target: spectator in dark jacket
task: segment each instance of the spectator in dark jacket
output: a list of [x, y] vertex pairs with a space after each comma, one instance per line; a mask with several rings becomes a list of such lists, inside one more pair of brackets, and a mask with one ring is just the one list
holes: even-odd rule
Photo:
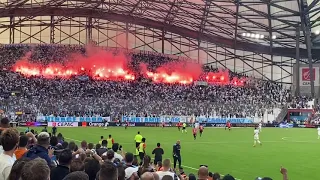
[[98, 161], [92, 158], [93, 159], [88, 160], [87, 164], [86, 162], [85, 165], [85, 171], [88, 175], [90, 180], [95, 180], [96, 176], [100, 169], [100, 165]]
[[89, 179], [88, 175], [84, 172], [80, 171], [75, 171], [77, 172], [73, 172], [66, 176], [63, 180], [89, 180]]
[[58, 138], [55, 136], [51, 136], [50, 139], [50, 146], [56, 150], [57, 148], [58, 142]]
[[72, 154], [71, 150], [67, 149], [66, 149], [62, 151], [61, 152], [58, 158], [59, 164], [59, 165], [51, 170], [51, 174], [50, 179], [55, 180], [61, 180], [67, 176], [69, 174], [70, 164], [72, 160]]
[[103, 140], [102, 142], [102, 146], [98, 149], [97, 150], [97, 154], [100, 156], [102, 156], [103, 153], [107, 152], [107, 142], [108, 144], [107, 140]]
[[38, 158], [39, 157], [45, 160], [50, 168], [52, 165], [51, 156], [52, 158], [53, 153], [53, 149], [48, 149], [50, 146], [50, 137], [48, 133], [46, 132], [41, 132], [37, 137], [37, 144], [28, 151], [24, 156], [25, 157], [32, 159]]

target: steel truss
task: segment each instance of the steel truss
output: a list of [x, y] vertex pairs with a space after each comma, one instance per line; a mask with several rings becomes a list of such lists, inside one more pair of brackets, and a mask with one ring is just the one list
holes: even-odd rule
[[[251, 74], [269, 80], [290, 83], [293, 65], [296, 61], [296, 52], [300, 51], [301, 63], [307, 63], [308, 52], [305, 48], [305, 41], [303, 33], [296, 33], [297, 29], [301, 23], [299, 8], [296, 0], [277, 1], [261, 0], [222, 0], [218, 1], [208, 0], [204, 1], [198, 0], [79, 0], [72, 1], [61, 0], [0, 0], [0, 19], [7, 18], [9, 19], [0, 21], [0, 36], [5, 35], [10, 40], [6, 43], [40, 43], [63, 44], [70, 43], [83, 45], [92, 40], [102, 45], [153, 51], [162, 53], [187, 56], [194, 59], [194, 55], [196, 51], [198, 61], [210, 65], [227, 68], [236, 71]], [[266, 37], [258, 40], [240, 35], [243, 33], [253, 33], [262, 34]], [[313, 52], [313, 59], [320, 59], [320, 53]], [[121, 43], [115, 39], [123, 36], [125, 43]], [[287, 7], [289, 3], [293, 3], [293, 7]], [[297, 40], [301, 48], [296, 48]], [[44, 31], [50, 35], [43, 36]], [[30, 28], [38, 28], [36, 32]], [[274, 77], [277, 73], [282, 75]], [[119, 32], [114, 34], [108, 32]], [[276, 39], [271, 38], [276, 35]], [[132, 39], [137, 42], [132, 43]], [[29, 27], [30, 31], [26, 31]]]

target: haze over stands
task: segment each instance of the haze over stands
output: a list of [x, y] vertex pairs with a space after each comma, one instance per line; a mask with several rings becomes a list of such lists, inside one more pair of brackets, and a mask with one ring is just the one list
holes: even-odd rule
[[86, 54], [76, 53], [70, 53], [64, 61], [59, 63], [57, 62], [46, 64], [35, 63], [28, 60], [32, 54], [30, 51], [24, 57], [16, 62], [13, 66], [13, 71], [18, 72], [26, 76], [42, 76], [46, 78], [52, 78], [57, 77], [64, 78], [68, 78], [79, 75], [86, 75], [97, 80], [115, 80], [119, 81], [126, 80], [135, 80], [139, 74], [140, 75], [151, 80], [156, 83], [171, 83], [190, 84], [197, 80], [202, 79], [210, 83], [216, 83], [225, 85], [230, 84], [238, 86], [242, 86], [245, 82], [245, 78], [238, 79], [236, 76], [230, 79], [229, 70], [220, 70], [217, 72], [213, 72], [205, 73], [201, 64], [191, 61], [177, 61], [165, 63], [154, 69], [148, 68], [148, 64], [141, 62], [138, 66], [137, 73], [129, 66], [132, 61], [132, 56], [127, 56], [123, 53], [114, 53], [103, 49], [99, 47], [87, 46], [86, 49]]

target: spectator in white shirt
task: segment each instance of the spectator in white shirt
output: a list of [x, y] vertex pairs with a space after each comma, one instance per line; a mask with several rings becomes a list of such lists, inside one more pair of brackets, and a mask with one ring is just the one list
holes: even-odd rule
[[112, 149], [114, 152], [114, 159], [112, 161], [115, 159], [120, 159], [118, 160], [123, 161], [123, 156], [122, 155], [117, 153], [117, 152], [119, 148], [119, 144], [118, 143], [114, 143], [112, 147]]
[[19, 134], [17, 130], [12, 128], [8, 128], [3, 131], [1, 135], [1, 143], [3, 147], [4, 152], [0, 155], [0, 180], [7, 180], [8, 176], [9, 177], [11, 169], [13, 165], [16, 160], [14, 153], [19, 142]]
[[[2, 118], [0, 122], [0, 136], [2, 132], [3, 131], [11, 126], [9, 124], [9, 119], [5, 117], [6, 118]], [[2, 152], [4, 151], [2, 146], [0, 142], [0, 154], [4, 153]]]
[[165, 159], [163, 162], [163, 169], [162, 171], [158, 171], [157, 174], [159, 175], [160, 179], [161, 180], [162, 180], [163, 176], [167, 175], [171, 176], [174, 180], [179, 180], [179, 176], [178, 178], [177, 176], [171, 169], [171, 164], [170, 159]]
[[1, 144], [0, 146], [0, 154], [4, 153], [3, 152], [3, 148]]

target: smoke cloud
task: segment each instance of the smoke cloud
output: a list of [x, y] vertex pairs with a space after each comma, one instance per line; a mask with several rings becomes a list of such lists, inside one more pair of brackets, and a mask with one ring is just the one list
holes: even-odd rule
[[161, 65], [153, 71], [148, 69], [148, 64], [142, 63], [138, 64], [139, 68], [139, 72], [132, 70], [129, 65], [133, 60], [128, 56], [123, 53], [117, 53], [111, 52], [92, 44], [87, 46], [86, 47], [86, 54], [69, 54], [67, 59], [61, 63], [52, 63], [45, 65], [32, 62], [28, 60], [31, 56], [32, 52], [27, 53], [24, 58], [16, 62], [12, 68], [13, 71], [18, 72], [26, 76], [41, 76], [45, 78], [53, 78], [57, 77], [64, 78], [68, 78], [79, 75], [86, 75], [98, 80], [113, 80], [122, 81], [133, 80], [137, 79], [136, 74], [140, 74], [145, 78], [151, 79], [153, 82], [160, 83], [171, 83], [190, 84], [197, 80], [201, 79], [201, 77], [207, 77], [203, 79], [209, 83], [222, 84], [226, 84], [243, 85], [244, 79], [233, 78], [230, 82], [230, 75], [228, 70], [206, 73], [204, 72], [201, 64], [191, 60], [182, 60], [169, 62]]

